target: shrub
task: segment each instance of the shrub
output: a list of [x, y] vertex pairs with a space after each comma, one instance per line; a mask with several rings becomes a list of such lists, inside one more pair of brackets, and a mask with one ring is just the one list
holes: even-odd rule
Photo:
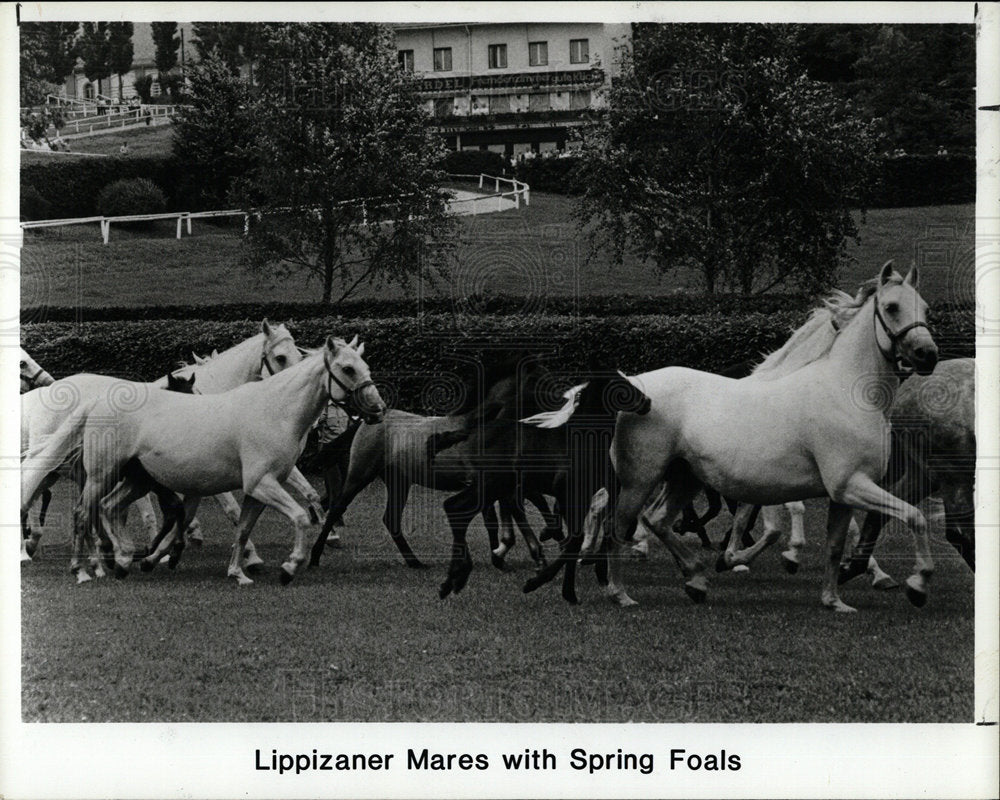
[[561, 158], [547, 157], [538, 157], [518, 163], [515, 169], [515, 176], [535, 190], [570, 195], [582, 194], [584, 187], [582, 181], [578, 174], [582, 159], [578, 156], [566, 156]]
[[130, 156], [126, 158], [97, 158], [65, 159], [23, 164], [20, 169], [21, 187], [33, 186], [51, 205], [44, 218], [49, 219], [90, 216], [99, 213], [95, 202], [101, 190], [114, 181], [130, 178], [146, 178], [160, 187], [167, 197], [167, 210], [202, 210], [184, 203], [178, 197], [180, 185], [188, 171], [186, 165], [171, 156]]
[[944, 154], [940, 155], [912, 155], [884, 158], [881, 163], [881, 174], [868, 208], [906, 207], [971, 203], [975, 202], [976, 182], [976, 165], [974, 156], [961, 154]]
[[98, 196], [97, 209], [102, 216], [118, 216], [138, 214], [155, 214], [164, 212], [166, 208], [166, 198], [158, 186], [150, 180], [143, 178], [133, 178], [115, 181], [103, 188]]
[[[472, 358], [488, 363], [509, 356], [511, 339], [533, 343], [551, 369], [574, 377], [596, 366], [616, 366], [631, 374], [676, 364], [715, 372], [742, 360], [757, 358], [779, 346], [806, 317], [806, 310], [796, 311], [666, 316], [650, 315], [569, 317], [556, 315], [528, 317], [477, 315], [462, 317], [429, 314], [419, 318], [361, 319], [337, 316], [287, 321], [300, 346], [319, 346], [330, 332], [347, 338], [357, 333], [366, 343], [366, 357], [385, 400], [392, 406], [427, 413], [453, 410], [446, 403], [461, 401], [462, 387], [477, 378]], [[248, 320], [226, 322], [168, 320], [128, 322], [22, 324], [22, 345], [55, 377], [89, 370], [137, 380], [151, 380], [165, 373], [177, 359], [190, 360], [192, 351], [202, 354], [231, 346], [259, 330], [260, 317]], [[975, 355], [974, 319], [970, 309], [938, 311], [931, 318], [942, 359]]]
[[46, 219], [51, 209], [51, 205], [34, 186], [26, 186], [22, 185], [20, 193], [20, 219], [23, 221]]

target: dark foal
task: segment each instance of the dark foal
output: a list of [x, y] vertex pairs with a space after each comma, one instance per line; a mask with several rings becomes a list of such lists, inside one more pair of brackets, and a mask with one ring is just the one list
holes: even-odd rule
[[469, 524], [488, 505], [516, 494], [519, 486], [522, 492], [544, 493], [555, 497], [568, 531], [568, 538], [558, 559], [543, 567], [532, 589], [553, 578], [563, 566], [567, 566], [568, 582], [564, 582], [564, 598], [576, 603], [573, 572], [582, 539], [583, 525], [592, 497], [597, 490], [613, 483], [609, 451], [618, 413], [648, 413], [650, 399], [619, 372], [596, 374], [581, 391], [577, 407], [567, 422], [556, 428], [541, 428], [511, 420], [497, 420], [484, 426], [469, 439], [472, 484], [444, 502], [444, 507], [452, 529], [453, 549], [449, 572], [439, 591], [440, 598], [460, 592], [473, 568], [465, 538]]
[[[482, 424], [489, 414], [518, 418], [538, 412], [538, 383], [548, 372], [533, 359], [526, 364], [505, 365], [491, 385], [482, 405], [464, 414], [439, 417], [427, 417], [396, 410], [389, 411], [382, 423], [376, 426], [360, 425], [351, 446], [349, 466], [341, 491], [331, 501], [326, 519], [311, 551], [310, 566], [317, 566], [335, 521], [342, 516], [358, 493], [377, 478], [382, 478], [388, 491], [383, 522], [408, 566], [419, 568], [425, 566], [414, 554], [401, 529], [402, 515], [411, 485], [416, 484], [447, 491], [459, 491], [468, 484], [468, 466], [465, 446], [471, 429]], [[491, 506], [483, 511], [493, 550], [499, 546], [497, 515]], [[543, 497], [538, 499], [544, 514], [548, 509]]]

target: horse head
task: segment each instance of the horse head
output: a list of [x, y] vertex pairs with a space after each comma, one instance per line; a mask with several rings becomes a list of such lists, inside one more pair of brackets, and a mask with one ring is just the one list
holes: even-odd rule
[[614, 416], [620, 413], [634, 413], [640, 415], [646, 415], [651, 407], [651, 399], [624, 374], [617, 370], [593, 374], [581, 391], [574, 416]]
[[[369, 367], [362, 358], [365, 346], [362, 342], [359, 346], [357, 336], [349, 343], [331, 336], [327, 338], [324, 353], [324, 360], [328, 377], [328, 387], [331, 400], [346, 406], [349, 414], [359, 415], [369, 424], [381, 423], [387, 409], [370, 375]], [[339, 389], [340, 398], [333, 396], [338, 393], [333, 384]]]
[[31, 357], [23, 348], [21, 348], [19, 361], [20, 393], [23, 394], [36, 388], [49, 385], [54, 383], [54, 379], [41, 367]]
[[193, 372], [188, 378], [171, 373], [168, 373], [166, 390], [186, 394], [193, 394], [196, 376]]
[[926, 322], [927, 304], [918, 292], [919, 273], [915, 263], [904, 279], [892, 268], [893, 261], [887, 261], [878, 276], [874, 299], [875, 339], [880, 350], [887, 359], [894, 362], [899, 359], [909, 363], [918, 374], [927, 375], [933, 371], [938, 359], [938, 350]]
[[262, 321], [261, 329], [264, 339], [261, 360], [261, 369], [266, 371], [272, 375], [285, 369], [302, 360], [302, 355], [296, 346], [293, 337], [284, 324], [271, 325], [266, 318]]

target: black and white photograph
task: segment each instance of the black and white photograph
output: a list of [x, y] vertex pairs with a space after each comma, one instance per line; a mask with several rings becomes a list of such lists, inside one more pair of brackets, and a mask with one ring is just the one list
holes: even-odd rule
[[997, 784], [997, 587], [1000, 240], [997, 7], [990, 4], [452, 4], [288, 4], [258, 12], [235, 3], [49, 3], [4, 5], [2, 197], [4, 523], [0, 793], [4, 797], [992, 796]]

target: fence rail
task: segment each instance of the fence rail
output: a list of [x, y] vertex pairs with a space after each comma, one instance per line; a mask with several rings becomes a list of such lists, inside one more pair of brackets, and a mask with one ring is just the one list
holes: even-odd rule
[[[244, 220], [243, 232], [245, 236], [248, 231], [251, 216], [259, 218], [262, 213], [258, 210], [231, 209], [194, 212], [187, 211], [117, 216], [97, 216], [20, 222], [22, 230], [99, 223], [104, 245], [109, 244], [111, 223], [164, 220], [176, 220], [176, 238], [181, 240], [185, 227], [188, 235], [192, 235], [192, 220], [233, 216], [242, 216]], [[496, 193], [465, 199], [453, 200], [448, 203], [449, 209], [464, 203], [472, 203], [472, 214], [483, 213], [476, 204], [496, 200], [498, 211], [503, 209], [503, 199], [512, 199], [519, 209], [522, 197], [525, 205], [529, 204], [529, 185], [520, 181], [482, 174], [478, 176], [448, 175], [453, 178], [478, 178], [481, 189], [485, 180], [495, 181]], [[352, 203], [359, 204], [362, 212], [362, 224], [368, 224], [368, 209], [390, 205], [384, 198], [365, 198], [356, 200], [340, 201], [337, 205]], [[505, 192], [499, 192], [500, 182], [512, 183], [513, 189]], [[294, 209], [288, 208], [275, 211], [289, 211]], [[319, 208], [311, 209], [318, 213]]]

